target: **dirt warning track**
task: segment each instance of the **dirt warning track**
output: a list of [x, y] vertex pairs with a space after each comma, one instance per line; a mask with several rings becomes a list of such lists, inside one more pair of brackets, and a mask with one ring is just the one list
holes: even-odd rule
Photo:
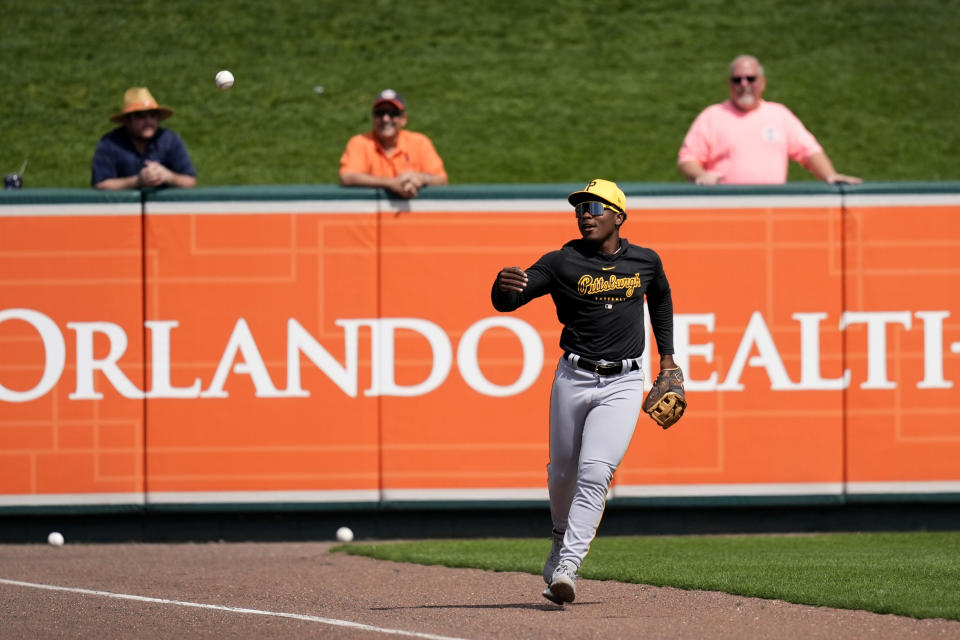
[[183, 637], [226, 638], [458, 638], [471, 639], [508, 638], [777, 638], [960, 638], [960, 621], [916, 620], [905, 617], [811, 607], [723, 594], [597, 581], [580, 580], [577, 601], [560, 609], [540, 597], [540, 576], [393, 563], [329, 552], [332, 543], [77, 544], [57, 548], [44, 545], [0, 545], [0, 638], [160, 638]]

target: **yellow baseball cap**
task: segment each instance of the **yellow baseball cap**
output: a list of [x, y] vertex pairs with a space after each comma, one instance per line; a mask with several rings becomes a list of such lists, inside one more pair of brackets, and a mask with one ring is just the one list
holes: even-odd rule
[[608, 204], [621, 213], [625, 213], [625, 195], [621, 189], [614, 182], [602, 179], [593, 179], [583, 190], [572, 193], [568, 196], [568, 201], [575, 207], [578, 203], [593, 201], [600, 201]]

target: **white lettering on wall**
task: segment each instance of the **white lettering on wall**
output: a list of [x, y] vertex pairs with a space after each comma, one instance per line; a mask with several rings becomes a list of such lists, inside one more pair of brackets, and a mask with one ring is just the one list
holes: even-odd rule
[[848, 387], [851, 379], [850, 371], [844, 371], [842, 378], [827, 379], [821, 378], [820, 322], [828, 317], [826, 313], [796, 313], [791, 316], [801, 323], [801, 378], [799, 387], [805, 390], [840, 390]]
[[953, 383], [944, 379], [943, 358], [943, 322], [950, 314], [946, 311], [918, 311], [914, 315], [923, 321], [924, 349], [924, 379], [917, 383], [917, 388], [951, 388]]
[[[423, 395], [439, 387], [448, 376], [452, 363], [452, 350], [449, 339], [443, 329], [431, 321], [414, 318], [384, 318], [377, 320], [356, 320], [361, 324], [365, 324], [372, 329], [372, 361], [371, 386], [363, 393], [367, 396], [376, 396], [383, 395], [407, 397]], [[394, 377], [395, 371], [395, 332], [399, 329], [413, 331], [426, 338], [431, 348], [433, 365], [429, 374], [425, 380], [415, 385], [403, 386], [397, 384]]]
[[[144, 392], [137, 388], [121, 370], [117, 363], [125, 352], [128, 345], [127, 335], [121, 326], [110, 322], [68, 322], [66, 326], [76, 331], [76, 387], [74, 392], [69, 395], [69, 399], [99, 399], [104, 397], [102, 392], [96, 391], [94, 387], [94, 371], [101, 371], [114, 388], [124, 397], [134, 399], [141, 399], [145, 397]], [[101, 359], [94, 358], [94, 335], [99, 333], [105, 335], [108, 341], [109, 349], [107, 356]]]
[[306, 355], [308, 359], [322, 371], [349, 397], [357, 397], [359, 324], [352, 321], [338, 320], [335, 324], [344, 328], [345, 365], [340, 365], [320, 343], [292, 317], [287, 323], [287, 383], [286, 396], [291, 397], [307, 397], [311, 394], [301, 387], [301, 378], [300, 353]]
[[714, 357], [714, 343], [693, 344], [690, 340], [690, 326], [703, 326], [712, 334], [715, 326], [715, 314], [709, 314], [677, 314], [674, 318], [674, 360], [684, 373], [685, 379], [684, 386], [687, 391], [712, 391], [716, 389], [718, 377], [718, 371], [712, 371], [707, 379], [703, 380], [693, 379], [693, 366], [690, 361], [690, 357], [702, 357], [707, 364], [712, 364]]
[[[241, 317], [236, 323], [209, 387], [199, 396], [205, 398], [225, 398], [229, 396], [223, 387], [229, 374], [232, 373], [249, 375], [254, 385], [256, 397], [287, 397], [286, 393], [280, 391], [273, 385], [260, 352], [245, 320]], [[242, 355], [243, 360], [234, 364], [238, 354]]]
[[[801, 388], [790, 380], [781, 358], [763, 316], [759, 311], [755, 311], [751, 316], [726, 378], [717, 389], [725, 391], [739, 391], [745, 389], [739, 380], [746, 365], [766, 369], [773, 390], [790, 390]], [[749, 356], [755, 346], [759, 355]]]
[[[371, 376], [364, 396], [414, 397], [429, 394], [444, 384], [454, 367], [454, 347], [448, 333], [433, 321], [417, 318], [360, 318], [336, 320], [336, 326], [343, 328], [343, 362], [339, 361], [293, 317], [286, 322], [286, 388], [277, 388], [246, 320], [238, 318], [205, 390], [202, 377], [195, 377], [185, 386], [175, 386], [173, 379], [172, 336], [179, 323], [174, 320], [150, 320], [143, 322], [150, 346], [150, 389], [140, 390], [119, 365], [128, 347], [128, 336], [122, 326], [106, 321], [65, 323], [75, 333], [76, 381], [71, 400], [97, 400], [105, 396], [95, 385], [103, 379], [124, 398], [227, 398], [226, 383], [231, 374], [249, 376], [257, 398], [309, 398], [311, 390], [303, 387], [302, 368], [313, 365], [349, 398], [357, 397], [360, 389], [359, 373], [360, 329], [370, 329]], [[851, 385], [852, 371], [845, 368], [841, 377], [827, 378], [822, 375], [821, 329], [829, 314], [823, 312], [797, 312], [791, 316], [797, 321], [801, 347], [798, 380], [791, 379], [763, 314], [756, 310], [749, 318], [727, 372], [717, 369], [715, 343], [709, 339], [694, 342], [690, 334], [699, 326], [710, 336], [716, 330], [716, 313], [676, 314], [674, 321], [675, 360], [685, 371], [687, 391], [745, 391], [742, 377], [747, 366], [764, 369], [772, 390], [843, 390]], [[456, 346], [456, 367], [463, 381], [478, 394], [503, 398], [524, 392], [542, 376], [545, 353], [542, 339], [536, 328], [519, 318], [500, 315], [480, 319], [466, 329]], [[919, 389], [950, 389], [954, 382], [945, 378], [944, 328], [950, 311], [924, 310], [920, 311], [843, 312], [838, 320], [840, 332], [861, 324], [866, 327], [866, 364], [857, 358], [852, 366], [866, 367], [862, 389], [894, 389], [898, 383], [888, 376], [888, 326], [899, 325], [903, 331], [921, 330], [923, 339], [923, 378], [915, 383]], [[14, 390], [0, 384], [0, 402], [27, 402], [41, 398], [57, 386], [65, 370], [67, 353], [64, 335], [54, 320], [37, 310], [14, 308], [0, 311], [0, 322], [22, 320], [39, 334], [44, 348], [43, 372], [30, 389]], [[516, 381], [502, 385], [493, 383], [483, 371], [477, 349], [485, 333], [494, 327], [508, 330], [519, 339], [522, 366]], [[431, 367], [424, 380], [401, 384], [396, 380], [396, 339], [401, 332], [411, 332], [428, 341]], [[96, 358], [94, 347], [98, 338], [106, 342], [106, 356]], [[654, 337], [649, 335], [646, 361]], [[912, 325], [913, 317], [919, 319], [916, 330]]]
[[861, 384], [862, 389], [892, 389], [897, 386], [887, 378], [887, 351], [886, 328], [888, 324], [901, 324], [908, 331], [911, 327], [911, 317], [909, 311], [887, 312], [847, 312], [841, 313], [840, 324], [841, 331], [854, 324], [867, 324], [867, 355], [868, 373], [866, 381]]
[[196, 398], [200, 396], [201, 382], [199, 378], [195, 378], [190, 387], [174, 387], [171, 382], [171, 374], [170, 369], [171, 357], [170, 336], [172, 329], [178, 326], [178, 321], [148, 321], [143, 322], [151, 334], [151, 384], [146, 396], [150, 398]]
[[0, 383], [0, 401], [15, 403], [32, 401], [43, 396], [56, 386], [64, 369], [66, 360], [66, 353], [65, 342], [62, 334], [54, 321], [47, 316], [35, 310], [18, 308], [13, 308], [0, 311], [0, 323], [9, 320], [21, 320], [31, 325], [39, 334], [44, 347], [45, 353], [43, 372], [40, 379], [33, 388], [23, 391], [17, 391], [6, 388]]
[[[459, 370], [463, 378], [471, 388], [484, 395], [502, 397], [518, 394], [530, 387], [540, 375], [544, 360], [544, 353], [542, 341], [535, 328], [523, 321], [515, 318], [497, 316], [484, 319], [473, 324], [462, 336], [457, 351], [457, 361]], [[500, 327], [510, 330], [519, 338], [523, 355], [521, 372], [517, 380], [509, 386], [499, 386], [490, 382], [481, 371], [478, 356], [478, 345], [483, 333], [493, 327]]]

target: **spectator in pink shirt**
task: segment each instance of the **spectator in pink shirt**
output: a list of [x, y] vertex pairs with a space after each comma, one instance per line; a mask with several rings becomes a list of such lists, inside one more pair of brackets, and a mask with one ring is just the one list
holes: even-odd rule
[[754, 56], [740, 55], [731, 62], [729, 73], [730, 100], [709, 106], [698, 115], [686, 135], [678, 155], [678, 168], [687, 179], [699, 185], [730, 184], [782, 184], [786, 182], [789, 159], [799, 162], [817, 178], [831, 184], [840, 183], [860, 184], [862, 179], [837, 173], [831, 161], [815, 138], [786, 106], [761, 99], [765, 88], [764, 69]]

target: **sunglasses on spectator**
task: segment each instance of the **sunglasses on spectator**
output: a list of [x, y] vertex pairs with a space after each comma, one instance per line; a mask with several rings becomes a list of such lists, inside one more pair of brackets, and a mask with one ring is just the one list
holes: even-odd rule
[[589, 214], [593, 217], [599, 217], [605, 214], [606, 211], [615, 211], [610, 206], [604, 203], [595, 201], [588, 202], [581, 202], [575, 206], [575, 214], [577, 218], [581, 218], [584, 214]]
[[148, 118], [146, 117], [159, 118], [159, 110], [148, 110], [146, 111], [136, 111], [130, 113], [131, 117], [136, 118]]
[[757, 76], [754, 75], [750, 76], [731, 76], [730, 79], [731, 83], [738, 85], [742, 83], [742, 80], [746, 80], [749, 84], [753, 84], [757, 80]]
[[400, 117], [403, 113], [403, 111], [393, 108], [395, 109], [374, 109], [373, 114], [374, 118], [379, 119], [383, 118], [384, 116], [388, 116], [392, 118]]

